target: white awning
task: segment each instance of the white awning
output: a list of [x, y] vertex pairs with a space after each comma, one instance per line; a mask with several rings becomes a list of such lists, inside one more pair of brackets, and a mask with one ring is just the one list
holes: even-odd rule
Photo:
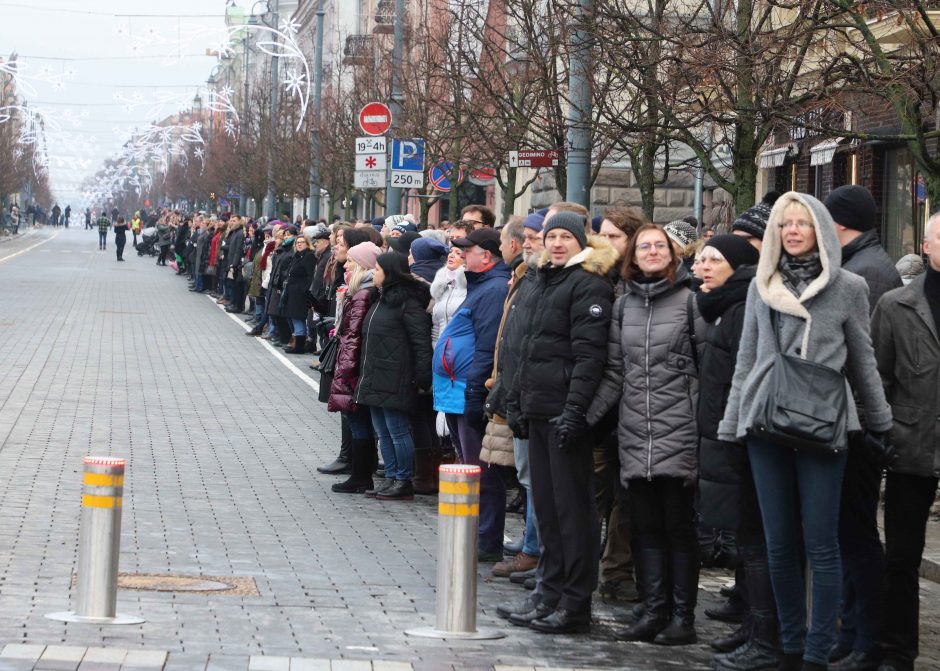
[[787, 157], [790, 154], [792, 147], [789, 145], [783, 147], [772, 149], [762, 152], [758, 156], [758, 168], [775, 168], [780, 167], [784, 164]]
[[831, 162], [838, 147], [844, 138], [839, 137], [835, 139], [822, 142], [811, 148], [810, 164], [813, 166], [823, 165]]

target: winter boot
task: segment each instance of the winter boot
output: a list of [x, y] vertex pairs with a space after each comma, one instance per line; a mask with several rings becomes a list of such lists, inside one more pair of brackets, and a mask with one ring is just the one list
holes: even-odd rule
[[351, 466], [352, 472], [349, 478], [345, 482], [334, 484], [331, 489], [335, 493], [363, 493], [373, 488], [372, 472], [374, 468], [375, 452], [374, 441], [370, 438], [353, 440], [351, 454], [352, 462]]
[[695, 627], [695, 609], [697, 597], [700, 562], [696, 554], [673, 551], [670, 555], [672, 574], [672, 618], [668, 626], [657, 635], [653, 642], [660, 645], [672, 646], [693, 644], [697, 642]]
[[285, 348], [285, 353], [290, 354], [303, 354], [305, 351], [306, 336], [295, 336], [292, 340], [292, 344]]
[[329, 464], [324, 466], [318, 467], [317, 471], [324, 474], [335, 475], [347, 474], [351, 473], [351, 454], [352, 438], [347, 419], [343, 413], [341, 421], [342, 440], [339, 454], [335, 460]]
[[245, 334], [248, 336], [261, 336], [263, 332], [263, 327], [259, 324], [255, 326]]
[[414, 474], [413, 486], [415, 494], [424, 495], [436, 495], [438, 491], [438, 471], [441, 461], [441, 449], [432, 448], [414, 449]]
[[666, 555], [665, 551], [659, 547], [641, 547], [635, 557], [635, 568], [645, 603], [643, 614], [632, 626], [614, 633], [615, 638], [622, 641], [639, 641], [650, 642], [667, 627], [668, 621], [667, 602], [665, 589]]

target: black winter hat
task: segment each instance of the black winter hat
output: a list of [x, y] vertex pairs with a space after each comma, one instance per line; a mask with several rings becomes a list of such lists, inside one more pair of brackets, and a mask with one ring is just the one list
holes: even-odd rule
[[744, 237], [732, 234], [716, 235], [708, 241], [703, 250], [711, 247], [718, 251], [736, 271], [741, 265], [757, 265], [759, 258], [759, 252]]
[[764, 197], [760, 203], [746, 210], [739, 215], [732, 224], [731, 229], [733, 231], [738, 230], [762, 240], [765, 232], [772, 207], [781, 194], [775, 191], [769, 191]]
[[826, 199], [824, 203], [835, 223], [851, 229], [864, 232], [875, 228], [876, 205], [873, 196], [865, 187], [857, 185], [844, 185], [833, 190]]
[[561, 211], [555, 214], [545, 223], [542, 231], [544, 240], [550, 230], [559, 228], [569, 231], [576, 239], [583, 250], [587, 245], [587, 237], [585, 229], [585, 217], [572, 212]]

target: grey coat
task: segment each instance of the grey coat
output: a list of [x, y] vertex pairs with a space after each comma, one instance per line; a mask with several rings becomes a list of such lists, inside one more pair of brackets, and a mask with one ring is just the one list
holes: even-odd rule
[[886, 293], [877, 305], [872, 320], [872, 337], [879, 369], [894, 418], [892, 439], [899, 452], [898, 462], [892, 467], [893, 471], [927, 477], [940, 477], [940, 385], [940, 341], [925, 294], [925, 274], [920, 274], [908, 286]]
[[[782, 352], [847, 372], [849, 391], [854, 388], [865, 410], [867, 427], [875, 431], [888, 431], [891, 427], [891, 412], [886, 402], [877, 369], [869, 332], [868, 289], [864, 279], [841, 268], [841, 250], [832, 219], [825, 207], [812, 196], [789, 191], [779, 199], [771, 212], [755, 277], [749, 289], [743, 330], [732, 386], [724, 417], [718, 429], [718, 439], [731, 442], [744, 440], [769, 392], [770, 373], [776, 352], [770, 311], [778, 312], [779, 341]], [[812, 216], [822, 267], [820, 275], [810, 283], [798, 299], [787, 289], [777, 268], [783, 249], [779, 224], [786, 207], [795, 201], [808, 208]], [[849, 431], [860, 430], [855, 404], [849, 403]]]
[[[621, 468], [621, 480], [625, 486], [630, 479], [672, 477], [694, 482], [697, 475], [698, 433], [696, 419], [698, 384], [692, 336], [689, 331], [690, 277], [684, 268], [680, 266], [674, 285], [665, 280], [649, 284], [628, 283], [626, 293], [615, 301], [609, 332], [607, 360], [603, 378], [588, 412], [588, 423], [595, 424], [619, 402], [618, 440]], [[693, 299], [690, 307], [696, 336], [704, 335], [707, 325], [699, 315]], [[703, 352], [704, 340], [698, 339], [698, 360]]]

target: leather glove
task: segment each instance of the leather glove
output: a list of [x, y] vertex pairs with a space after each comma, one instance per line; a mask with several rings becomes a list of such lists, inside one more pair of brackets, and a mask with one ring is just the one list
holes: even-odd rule
[[863, 441], [865, 446], [876, 463], [883, 468], [889, 468], [895, 464], [899, 456], [896, 447], [892, 444], [891, 439], [890, 432], [879, 432], [864, 430]]
[[506, 408], [506, 422], [514, 437], [523, 440], [528, 439], [528, 423], [523, 416], [519, 407], [514, 405], [508, 405]]
[[558, 442], [558, 447], [563, 451], [567, 451], [575, 446], [577, 439], [587, 430], [588, 426], [585, 409], [575, 404], [567, 404], [561, 415], [551, 420], [555, 428], [555, 435]]

